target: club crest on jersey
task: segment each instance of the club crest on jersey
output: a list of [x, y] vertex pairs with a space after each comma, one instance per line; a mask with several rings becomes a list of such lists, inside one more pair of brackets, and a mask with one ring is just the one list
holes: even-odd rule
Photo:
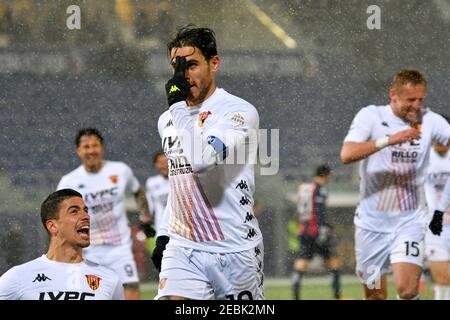
[[198, 117], [198, 123], [199, 127], [203, 127], [204, 125], [205, 120], [212, 114], [210, 111], [207, 111], [200, 113]]
[[118, 182], [118, 175], [113, 175], [109, 177], [113, 184], [117, 184]]
[[101, 279], [100, 277], [92, 275], [85, 275], [87, 280], [88, 284], [92, 290], [97, 290], [99, 288]]
[[236, 127], [243, 126], [245, 122], [245, 119], [243, 115], [239, 113], [235, 113], [232, 117], [231, 119], [232, 125]]

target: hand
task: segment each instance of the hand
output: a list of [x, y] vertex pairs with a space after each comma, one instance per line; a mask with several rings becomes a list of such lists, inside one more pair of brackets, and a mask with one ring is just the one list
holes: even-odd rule
[[164, 251], [168, 242], [169, 242], [169, 237], [167, 236], [158, 236], [156, 240], [156, 245], [153, 251], [151, 258], [156, 268], [160, 273], [161, 270], [161, 263]]
[[141, 230], [142, 230], [147, 238], [150, 238], [155, 236], [156, 232], [153, 226], [150, 222], [141, 222], [140, 225]]
[[410, 129], [403, 130], [394, 134], [389, 137], [389, 145], [394, 145], [405, 142], [410, 141], [418, 140], [421, 137], [420, 130], [413, 128], [408, 128]]
[[168, 103], [169, 107], [175, 103], [186, 100], [190, 93], [190, 85], [188, 81], [185, 76], [185, 71], [187, 67], [187, 63], [185, 57], [176, 56], [175, 71], [173, 77], [167, 82], [165, 86]]
[[443, 212], [438, 210], [435, 210], [433, 217], [429, 225], [429, 228], [434, 235], [440, 235], [442, 231], [443, 217]]

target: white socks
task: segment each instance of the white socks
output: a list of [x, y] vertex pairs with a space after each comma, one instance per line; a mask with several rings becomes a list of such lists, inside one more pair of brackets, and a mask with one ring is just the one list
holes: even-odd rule
[[437, 300], [450, 300], [450, 286], [436, 285], [434, 287], [434, 299]]

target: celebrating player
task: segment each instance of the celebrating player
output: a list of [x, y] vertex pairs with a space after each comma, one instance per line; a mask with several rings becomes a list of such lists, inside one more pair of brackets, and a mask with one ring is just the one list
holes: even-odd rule
[[357, 264], [357, 271], [364, 281], [365, 295], [367, 299], [387, 299], [386, 273], [391, 265], [396, 290], [399, 299], [419, 299], [418, 288], [423, 262], [423, 243], [426, 227], [426, 211], [423, 188], [425, 172], [433, 139], [445, 145], [450, 145], [450, 127], [443, 117], [423, 107], [427, 89], [427, 83], [422, 74], [415, 70], [402, 70], [394, 78], [390, 92], [390, 104], [383, 106], [369, 106], [360, 110], [354, 118], [341, 150], [341, 159], [345, 164], [360, 161], [360, 202], [355, 215], [355, 249]]
[[257, 142], [255, 138], [259, 124], [258, 112], [251, 104], [217, 87], [215, 77], [220, 65], [214, 33], [211, 29], [188, 26], [179, 29], [175, 37], [168, 45], [170, 62], [174, 69], [174, 76], [166, 85], [169, 109], [159, 117], [158, 126], [164, 151], [169, 161], [170, 194], [164, 222], [158, 231], [160, 235], [152, 258], [158, 267], [164, 248], [157, 299], [209, 299], [214, 297], [218, 299], [263, 299], [263, 258], [262, 235], [253, 211], [254, 173], [250, 150], [256, 150]]
[[0, 279], [0, 300], [94, 300], [123, 299], [123, 287], [117, 275], [111, 270], [83, 258], [82, 249], [88, 247], [90, 243], [90, 220], [87, 208], [80, 193], [70, 189], [63, 189], [50, 194], [42, 204], [41, 209], [41, 219], [50, 239], [48, 252], [40, 257], [24, 264], [11, 268]]

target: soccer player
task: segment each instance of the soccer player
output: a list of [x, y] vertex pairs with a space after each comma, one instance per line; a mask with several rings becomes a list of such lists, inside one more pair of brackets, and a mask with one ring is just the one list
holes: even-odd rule
[[88, 207], [91, 218], [91, 246], [85, 250], [84, 254], [89, 259], [107, 266], [118, 274], [125, 289], [125, 298], [129, 300], [140, 299], [139, 279], [135, 260], [132, 251], [131, 231], [125, 208], [125, 195], [128, 190], [133, 193], [142, 218], [148, 228], [143, 230], [149, 235], [151, 218], [148, 209], [148, 205], [145, 195], [145, 191], [141, 188], [137, 179], [130, 168], [124, 162], [108, 161], [103, 159], [104, 149], [104, 139], [98, 130], [93, 128], [80, 129], [76, 137], [76, 151], [82, 163], [79, 167], [61, 178], [57, 189], [71, 188], [81, 193]]
[[363, 278], [366, 299], [386, 299], [387, 293], [386, 274], [390, 265], [392, 269], [394, 282], [398, 298], [403, 299], [419, 299], [418, 286], [423, 264], [423, 243], [426, 227], [426, 211], [423, 188], [425, 173], [433, 140], [445, 145], [450, 145], [450, 126], [443, 117], [423, 107], [427, 89], [427, 82], [421, 73], [415, 70], [402, 70], [395, 76], [390, 91], [390, 104], [383, 106], [371, 105], [361, 109], [354, 118], [341, 150], [341, 159], [345, 164], [360, 161], [360, 201], [354, 219], [355, 227], [355, 250], [358, 274]]
[[300, 223], [298, 232], [299, 246], [298, 256], [294, 262], [293, 285], [293, 292], [295, 301], [300, 299], [301, 283], [303, 276], [307, 270], [308, 260], [312, 259], [316, 252], [321, 255], [327, 268], [332, 275], [332, 282], [333, 294], [335, 299], [341, 299], [341, 294], [340, 275], [339, 268], [340, 262], [337, 256], [336, 245], [336, 238], [331, 226], [327, 220], [326, 207], [328, 192], [326, 187], [331, 177], [331, 171], [328, 165], [321, 165], [316, 168], [312, 183], [300, 183], [297, 195], [297, 208], [298, 218]]
[[83, 258], [83, 249], [90, 245], [90, 220], [87, 208], [80, 193], [70, 189], [63, 189], [50, 194], [41, 206], [41, 220], [50, 240], [47, 253], [36, 259], [9, 269], [0, 279], [0, 300], [98, 300], [123, 299], [123, 287], [117, 275], [111, 270]]
[[251, 104], [217, 87], [215, 79], [220, 64], [214, 32], [208, 28], [199, 28], [191, 25], [179, 29], [175, 37], [168, 45], [169, 60], [174, 70], [173, 78], [167, 82], [166, 87], [169, 109], [160, 116], [158, 126], [164, 151], [169, 161], [170, 193], [163, 224], [158, 231], [160, 235], [152, 258], [158, 268], [163, 253], [158, 293], [155, 299], [263, 299], [263, 252], [262, 235], [253, 211], [254, 173], [251, 156], [257, 145], [256, 135], [259, 124], [258, 112]]
[[[434, 281], [434, 294], [435, 300], [450, 300], [450, 280], [448, 271], [450, 259], [450, 211], [444, 210], [447, 211], [443, 217], [443, 227], [442, 232], [439, 236], [434, 234], [428, 229], [425, 238], [425, 255], [428, 261], [429, 268]], [[450, 181], [450, 158], [449, 147], [443, 145], [439, 143], [435, 142], [430, 155], [430, 163], [427, 174], [425, 185], [426, 196], [427, 200], [429, 213], [433, 215], [438, 206], [446, 181]]]
[[167, 202], [170, 186], [168, 176], [168, 161], [163, 151], [159, 151], [153, 155], [153, 163], [155, 167], [159, 174], [148, 178], [145, 185], [146, 187], [146, 194], [150, 212], [153, 218], [154, 226], [156, 233], [156, 237], [158, 234], [158, 230], [161, 223], [164, 212]]

